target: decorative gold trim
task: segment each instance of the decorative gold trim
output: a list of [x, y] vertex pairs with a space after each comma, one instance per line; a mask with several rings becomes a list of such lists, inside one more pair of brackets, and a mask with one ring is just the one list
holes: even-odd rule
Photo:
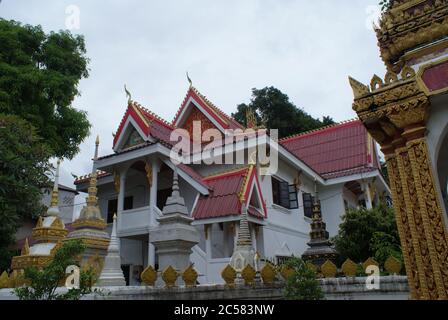
[[94, 228], [98, 229], [103, 230], [107, 227], [107, 223], [103, 220], [105, 219], [98, 220], [100, 219], [78, 219], [72, 224], [75, 229], [88, 228]]
[[152, 266], [148, 266], [142, 273], [141, 275], [141, 279], [144, 284], [154, 287], [158, 276], [157, 273], [157, 272]]

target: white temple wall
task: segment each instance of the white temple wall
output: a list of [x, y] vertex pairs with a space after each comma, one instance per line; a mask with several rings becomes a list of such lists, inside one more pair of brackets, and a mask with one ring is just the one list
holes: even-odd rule
[[321, 189], [319, 193], [319, 196], [321, 200], [321, 207], [323, 219], [326, 224], [327, 229], [331, 238], [337, 235], [339, 227], [342, 217], [345, 213], [344, 199], [342, 195], [343, 191], [343, 187], [342, 183], [337, 185], [328, 186]]

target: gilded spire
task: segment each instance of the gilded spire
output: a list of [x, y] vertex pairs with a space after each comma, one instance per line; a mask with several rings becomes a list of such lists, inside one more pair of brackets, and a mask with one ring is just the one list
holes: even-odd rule
[[54, 185], [53, 188], [51, 200], [51, 207], [57, 207], [58, 205], [58, 190], [59, 178], [60, 162], [62, 161], [58, 160], [57, 163], [55, 175]]
[[28, 238], [26, 238], [24, 245], [21, 251], [21, 256], [25, 256], [30, 254], [30, 250], [29, 245]]
[[95, 161], [99, 160], [98, 159], [99, 139], [99, 135], [98, 135], [95, 142], [95, 149], [93, 162], [92, 167], [92, 173], [90, 179], [89, 187], [88, 190], [87, 205], [92, 207], [96, 207], [97, 205], [97, 174], [95, 166]]

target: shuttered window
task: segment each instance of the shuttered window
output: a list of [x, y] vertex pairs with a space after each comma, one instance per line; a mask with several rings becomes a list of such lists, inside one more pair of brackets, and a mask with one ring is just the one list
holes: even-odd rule
[[273, 199], [274, 204], [281, 206], [288, 209], [297, 209], [298, 207], [297, 190], [295, 185], [290, 185], [286, 182], [275, 177], [272, 177], [272, 181]]
[[305, 217], [312, 218], [313, 216], [313, 207], [314, 197], [309, 193], [303, 193], [303, 196], [302, 194], [303, 199], [304, 213]]

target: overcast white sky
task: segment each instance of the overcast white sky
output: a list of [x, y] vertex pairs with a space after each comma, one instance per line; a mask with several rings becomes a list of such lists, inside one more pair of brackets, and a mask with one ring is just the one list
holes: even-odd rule
[[385, 75], [385, 68], [381, 61], [374, 32], [371, 26], [379, 0], [214, 0], [175, 0], [154, 1], [132, 0], [85, 0], [3, 0], [0, 4], [0, 17], [34, 25], [41, 24], [46, 32], [66, 29], [67, 7], [74, 4], [80, 11], [80, 29], [71, 31], [85, 35], [91, 76], [80, 83], [81, 96], [74, 101], [74, 107], [87, 111], [92, 125], [91, 135], [81, 146], [81, 152], [71, 161], [63, 162], [61, 170], [63, 185], [74, 186], [70, 172], [80, 175], [90, 172], [96, 134], [101, 136], [100, 155], [112, 154], [112, 132], [116, 131], [128, 103], [122, 86], [126, 83], [134, 99], [171, 122], [189, 87], [184, 73], [188, 71], [196, 87], [212, 101], [230, 115], [239, 103], [249, 102], [252, 88], [275, 86], [287, 94], [294, 103], [315, 117], [330, 116], [339, 121], [356, 117], [351, 107], [353, 97], [347, 78], [349, 74], [368, 84], [373, 74]]

